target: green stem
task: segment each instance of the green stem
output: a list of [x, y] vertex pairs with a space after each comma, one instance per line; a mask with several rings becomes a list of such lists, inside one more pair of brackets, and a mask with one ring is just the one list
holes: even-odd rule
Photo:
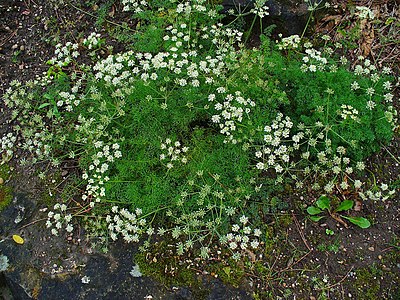
[[257, 17], [256, 15], [253, 19], [252, 23], [246, 35], [246, 38], [244, 43], [246, 44], [247, 43], [249, 38], [250, 38], [251, 33], [255, 24], [255, 22]]
[[303, 38], [305, 34], [311, 20], [313, 12], [311, 11], [309, 16], [307, 20], [307, 22], [303, 31], [300, 38], [301, 39]]
[[386, 147], [386, 146], [381, 143], [381, 145], [388, 153], [396, 162], [400, 164], [400, 162], [399, 158], [396, 158]]

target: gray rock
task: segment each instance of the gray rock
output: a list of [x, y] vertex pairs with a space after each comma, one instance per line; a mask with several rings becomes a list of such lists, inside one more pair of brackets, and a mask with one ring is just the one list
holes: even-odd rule
[[[21, 224], [13, 224], [11, 228], [6, 228], [7, 235], [0, 244], [0, 253], [9, 258], [9, 267], [3, 273], [3, 278], [0, 278], [0, 295], [7, 291], [9, 296], [2, 298], [9, 299], [27, 300], [34, 299], [87, 300], [108, 299], [113, 300], [146, 299], [147, 296], [151, 296], [155, 299], [172, 300], [198, 300], [198, 293], [190, 287], [168, 287], [154, 279], [146, 276], [135, 277], [130, 274], [134, 265], [133, 258], [137, 250], [136, 246], [125, 244], [121, 242], [113, 245], [107, 255], [89, 253], [84, 251], [82, 245], [73, 248], [64, 237], [49, 237], [49, 231], [43, 229], [44, 224], [39, 222], [25, 228], [24, 238], [25, 242], [21, 245], [15, 243], [11, 238], [12, 232], [20, 233], [16, 227], [39, 218], [37, 209], [34, 213], [27, 197], [20, 197], [21, 202], [27, 209]], [[224, 285], [220, 280], [204, 275], [199, 281], [200, 290], [205, 299], [215, 300], [220, 299], [228, 300], [233, 299], [252, 299], [247, 291]], [[17, 212], [4, 213], [1, 217], [8, 217], [5, 222], [13, 221]], [[82, 281], [83, 277], [89, 278], [88, 283]], [[52, 269], [57, 270], [51, 273]], [[74, 264], [69, 264], [72, 260]]]
[[[267, 0], [266, 5], [269, 9], [269, 15], [264, 18], [263, 21], [266, 25], [275, 24], [277, 25], [277, 31], [284, 34], [284, 35], [301, 34], [306, 24], [309, 13], [307, 6], [303, 0]], [[232, 9], [237, 12], [245, 12], [254, 7], [254, 1], [250, 0], [224, 0], [222, 4], [223, 8], [222, 12], [225, 13]]]

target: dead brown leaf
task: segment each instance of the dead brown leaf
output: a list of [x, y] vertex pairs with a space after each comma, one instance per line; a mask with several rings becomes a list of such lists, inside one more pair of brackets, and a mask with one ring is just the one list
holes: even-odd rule
[[348, 224], [340, 217], [341, 216], [335, 213], [332, 213], [330, 214], [332, 218], [341, 224], [346, 228], [348, 228]]
[[361, 211], [362, 207], [362, 201], [358, 200], [356, 200], [355, 202], [354, 209], [353, 207], [354, 211]]

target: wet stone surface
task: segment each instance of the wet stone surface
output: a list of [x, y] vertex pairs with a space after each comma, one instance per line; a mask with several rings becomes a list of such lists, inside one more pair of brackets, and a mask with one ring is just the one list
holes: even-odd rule
[[[44, 222], [34, 222], [43, 219], [43, 214], [36, 205], [36, 201], [32, 200], [25, 194], [18, 194], [14, 196], [13, 204], [0, 213], [1, 236], [0, 253], [8, 257], [10, 266], [2, 275], [0, 279], [0, 294], [5, 299], [23, 300], [36, 299], [147, 299], [185, 300], [197, 299], [190, 287], [184, 287], [166, 286], [151, 278], [143, 276], [133, 277], [130, 273], [135, 264], [134, 259], [137, 247], [121, 243], [114, 244], [107, 255], [92, 253], [91, 249], [82, 241], [73, 241], [60, 237], [50, 237], [48, 232], [44, 227]], [[207, 299], [213, 300], [224, 299], [253, 299], [246, 291], [224, 285], [219, 279], [199, 277], [200, 285]], [[13, 233], [24, 237], [24, 244], [16, 244], [12, 238]]]
[[[303, 0], [268, 0], [265, 5], [269, 8], [269, 15], [263, 19], [263, 23], [264, 27], [273, 24], [277, 25], [279, 31], [286, 36], [296, 34], [300, 35], [305, 27], [309, 13], [307, 6]], [[248, 0], [225, 0], [222, 2], [223, 8], [223, 12], [227, 14], [231, 9], [236, 13], [249, 11], [254, 5], [254, 1]], [[249, 18], [253, 18], [251, 15]]]

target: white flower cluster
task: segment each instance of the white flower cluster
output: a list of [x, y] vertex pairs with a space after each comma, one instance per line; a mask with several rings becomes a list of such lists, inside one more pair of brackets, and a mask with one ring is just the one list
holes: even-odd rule
[[375, 65], [368, 59], [363, 59], [365, 58], [361, 56], [360, 55], [359, 60], [363, 62], [362, 64], [358, 64], [354, 66], [354, 72], [356, 75], [363, 76], [370, 76], [372, 81], [375, 82], [379, 81], [380, 78], [378, 72], [377, 74], [377, 69]]
[[288, 37], [282, 38], [282, 37], [282, 34], [279, 34], [279, 38], [280, 36], [282, 39], [281, 40], [279, 43], [277, 40], [277, 45], [279, 50], [298, 49], [300, 46], [301, 38], [297, 35], [292, 35]]
[[[106, 138], [107, 136], [104, 130], [104, 124], [97, 124], [98, 120], [93, 117], [89, 118], [79, 115], [78, 117], [77, 124], [75, 124], [74, 128], [76, 135], [75, 139], [77, 143], [88, 144], [93, 144], [99, 140], [103, 137]], [[74, 158], [72, 153], [69, 158]]]
[[67, 66], [75, 59], [79, 56], [78, 48], [78, 44], [76, 43], [67, 42], [64, 46], [61, 44], [56, 44], [55, 57], [51, 58], [48, 63], [52, 65], [56, 65], [60, 67], [64, 67]]
[[138, 208], [133, 212], [131, 212], [124, 208], [120, 208], [117, 206], [113, 206], [111, 210], [111, 214], [107, 215], [105, 220], [106, 220], [109, 236], [111, 240], [115, 241], [121, 236], [125, 242], [139, 242], [140, 236], [145, 233], [149, 235], [149, 236], [154, 234], [154, 228], [150, 226], [147, 226], [147, 221], [142, 215], [142, 210]]
[[[29, 81], [23, 88], [18, 81], [13, 82], [10, 87], [4, 95], [4, 101], [8, 107], [13, 108], [11, 119], [19, 121], [12, 127], [16, 136], [19, 136], [20, 143], [17, 146], [34, 154], [29, 160], [35, 164], [37, 161], [50, 159], [54, 165], [58, 165], [57, 160], [52, 158], [51, 153], [57, 143], [58, 146], [63, 146], [67, 137], [64, 128], [57, 126], [64, 122], [65, 112], [72, 112], [80, 103], [83, 96], [77, 92], [81, 90], [83, 82], [86, 78], [83, 73], [78, 80], [76, 72], [71, 75], [75, 80], [74, 84], [66, 90], [64, 88], [48, 91], [44, 88], [43, 94], [39, 99], [35, 91], [30, 90], [34, 86], [40, 86], [45, 87], [52, 83], [52, 79], [47, 76], [39, 77], [33, 81]], [[49, 126], [48, 119], [51, 119], [53, 127]], [[58, 134], [57, 140], [53, 137]]]
[[[206, 42], [210, 40], [215, 46], [217, 50], [216, 51], [217, 57], [222, 55], [228, 57], [235, 55], [236, 52], [233, 47], [235, 43], [239, 43], [241, 41], [243, 33], [235, 29], [228, 28], [221, 23], [217, 23], [217, 24], [210, 26], [203, 27], [199, 33], [198, 31], [198, 35], [201, 41]], [[199, 48], [202, 48], [201, 44]]]
[[[326, 58], [322, 56], [321, 52], [314, 49], [306, 49], [305, 52], [307, 55], [303, 57], [303, 64], [300, 69], [304, 72], [316, 72], [317, 70], [321, 71], [325, 71], [327, 67], [328, 62]], [[336, 66], [334, 66], [334, 68], [330, 70], [334, 72]]]
[[[13, 81], [10, 88], [6, 92], [3, 97], [7, 106], [13, 109], [12, 111], [11, 120], [18, 120], [18, 123], [14, 124], [12, 128], [13, 132], [10, 132], [4, 135], [0, 141], [0, 154], [1, 152], [4, 160], [9, 159], [14, 153], [15, 148], [18, 147], [29, 151], [35, 155], [31, 159], [32, 163], [42, 159], [48, 159], [51, 149], [49, 141], [53, 139], [53, 133], [49, 131], [43, 117], [38, 113], [32, 113], [32, 103], [36, 102], [34, 94], [25, 87], [21, 87], [21, 83], [17, 81]], [[29, 83], [34, 84], [40, 84], [48, 81], [40, 81], [36, 80]], [[53, 116], [49, 112], [47, 116]], [[23, 160], [25, 163], [26, 159]]]
[[90, 50], [98, 48], [100, 44], [101, 38], [100, 40], [101, 36], [99, 33], [92, 32], [88, 37], [83, 40], [83, 45], [85, 45]]
[[98, 80], [103, 80], [108, 84], [124, 90], [138, 80], [148, 81], [150, 80], [155, 81], [160, 84], [167, 84], [170, 78], [164, 77], [164, 81], [160, 80], [158, 74], [163, 70], [169, 70], [175, 78], [175, 83], [181, 86], [191, 85], [197, 87], [201, 85], [200, 74], [205, 77], [204, 82], [209, 84], [214, 82], [214, 78], [222, 74], [226, 65], [223, 61], [223, 57], [214, 58], [208, 57], [198, 63], [194, 62], [198, 54], [194, 51], [173, 54], [162, 52], [155, 55], [148, 53], [135, 53], [131, 51], [121, 54], [111, 55], [106, 59], [99, 62], [94, 66], [95, 76]]
[[3, 158], [4, 161], [8, 161], [12, 156], [14, 152], [14, 148], [17, 138], [12, 132], [6, 133], [8, 134], [3, 135], [0, 141], [0, 148]]
[[[236, 144], [240, 140], [234, 135], [237, 130], [237, 125], [243, 123], [243, 117], [248, 115], [251, 111], [250, 107], [255, 107], [255, 102], [250, 99], [246, 99], [241, 95], [240, 91], [236, 91], [234, 95], [228, 94], [224, 97], [223, 101], [218, 101], [216, 94], [210, 94], [208, 97], [209, 102], [214, 103], [214, 109], [216, 113], [211, 118], [212, 122], [218, 124], [220, 128], [220, 132], [228, 137], [223, 142], [228, 143]], [[220, 87], [216, 90], [218, 94], [225, 94], [226, 92], [225, 88]]]
[[203, 4], [207, 1], [205, 0], [196, 0], [192, 1], [188, 1], [183, 3], [179, 3], [176, 8], [176, 12], [181, 15], [187, 19], [189, 19], [190, 18], [192, 14], [197, 13], [203, 14], [208, 13], [206, 14], [210, 17], [217, 17], [218, 13], [214, 10], [208, 10], [208, 8]]
[[[38, 115], [34, 115], [34, 117], [31, 121], [32, 127], [27, 129], [25, 128], [21, 130], [21, 134], [23, 142], [21, 144], [17, 144], [24, 150], [29, 151], [35, 155], [32, 159], [33, 164], [39, 160], [44, 160], [49, 159], [52, 149], [51, 142], [54, 135], [45, 127], [44, 122]], [[18, 129], [18, 124], [15, 129], [19, 130]]]
[[95, 203], [100, 201], [105, 196], [105, 192], [104, 183], [108, 181], [109, 177], [106, 175], [109, 168], [109, 164], [122, 157], [119, 144], [115, 143], [111, 145], [106, 144], [102, 141], [95, 141], [94, 144], [95, 149], [97, 149], [97, 153], [92, 156], [92, 162], [89, 166], [87, 170], [84, 171], [82, 177], [87, 183], [85, 192], [82, 196], [82, 200], [89, 201], [90, 207], [94, 207]]
[[[323, 1], [324, 0], [304, 0], [304, 1], [307, 6], [309, 11], [315, 11], [318, 7]], [[328, 5], [328, 6], [326, 4], [325, 2], [325, 7], [330, 7], [329, 6], [329, 4], [327, 1]]]
[[[354, 66], [354, 74], [365, 77], [366, 75], [370, 78], [374, 85], [365, 87], [360, 85], [356, 80], [351, 85], [351, 90], [357, 90], [361, 89], [365, 90], [366, 95], [370, 97], [366, 104], [366, 109], [373, 110], [377, 104], [373, 97], [375, 96], [382, 97], [382, 96], [377, 94], [375, 90], [375, 86], [381, 78], [378, 72], [377, 67], [369, 60], [361, 56], [357, 58], [362, 62]], [[394, 95], [391, 91], [393, 87], [391, 82], [387, 80], [382, 83], [383, 89], [384, 90], [383, 101], [389, 104], [393, 102]], [[392, 72], [390, 68], [386, 67], [380, 72], [384, 75], [388, 75]], [[388, 106], [388, 111], [391, 111], [393, 109]]]
[[398, 114], [396, 109], [392, 106], [388, 106], [387, 109], [387, 111], [385, 113], [385, 117], [387, 120], [392, 126], [393, 131], [395, 131], [400, 126], [398, 120], [397, 116]]
[[[198, 170], [195, 177], [188, 180], [187, 188], [181, 191], [180, 197], [176, 201], [176, 206], [182, 213], [178, 214], [169, 209], [166, 214], [171, 220], [174, 225], [171, 230], [159, 229], [157, 234], [162, 235], [168, 231], [172, 238], [176, 240], [176, 250], [178, 255], [181, 255], [193, 248], [197, 244], [201, 245], [200, 257], [207, 259], [212, 250], [208, 247], [204, 247], [205, 244], [209, 244], [214, 241], [215, 234], [221, 237], [220, 241], [224, 246], [228, 245], [228, 239], [225, 234], [221, 232], [221, 226], [225, 217], [233, 218], [237, 213], [237, 207], [228, 206], [224, 205], [225, 200], [234, 197], [235, 201], [240, 202], [242, 198], [249, 200], [250, 196], [246, 190], [240, 188], [230, 189], [221, 188], [221, 178], [219, 174], [210, 174], [202, 170]], [[254, 239], [250, 241], [250, 236], [253, 231], [248, 224], [248, 217], [242, 216], [239, 221], [243, 226], [244, 232], [240, 230], [234, 234], [242, 236], [241, 241], [237, 237], [238, 246], [242, 242], [244, 248], [247, 241], [250, 246], [256, 246], [258, 241]], [[214, 185], [208, 181], [209, 177], [214, 180]], [[255, 229], [255, 234], [262, 233]], [[190, 206], [190, 210], [185, 209]], [[247, 239], [244, 235], [248, 235]]]
[[251, 9], [250, 12], [256, 15], [260, 18], [262, 18], [268, 15], [269, 15], [269, 7], [265, 6], [265, 5], [267, 1], [265, 0], [256, 0], [254, 4], [254, 8]]
[[[168, 33], [164, 36], [164, 40], [167, 44], [169, 51], [155, 54], [147, 53], [137, 53], [130, 51], [121, 54], [111, 55], [105, 59], [98, 62], [93, 68], [96, 78], [123, 90], [132, 85], [135, 81], [140, 80], [147, 81], [151, 80], [162, 86], [171, 82], [180, 86], [190, 85], [194, 87], [198, 87], [204, 83], [209, 84], [213, 83], [216, 79], [223, 78], [229, 62], [235, 55], [234, 43], [240, 41], [242, 33], [236, 30], [226, 28], [221, 24], [211, 26], [207, 26], [196, 31], [185, 23], [181, 23], [175, 27], [171, 26], [166, 29]], [[216, 55], [200, 58], [197, 49], [203, 48], [204, 46], [211, 47], [210, 42], [216, 49]], [[165, 70], [169, 72], [171, 77], [165, 75]], [[160, 81], [160, 75], [165, 79]]]
[[337, 110], [339, 111], [337, 112], [340, 117], [345, 120], [349, 118], [358, 122], [359, 121], [360, 121], [358, 114], [359, 116], [359, 111], [350, 105], [347, 105], [343, 104], [342, 106], [341, 104], [341, 109]]
[[290, 140], [290, 131], [293, 126], [293, 123], [289, 117], [284, 117], [282, 113], [279, 113], [270, 126], [265, 126], [264, 129], [265, 134], [264, 137], [264, 143], [261, 149], [255, 152], [256, 158], [261, 161], [256, 164], [256, 168], [260, 170], [266, 170], [273, 167], [277, 173], [282, 173], [287, 168], [290, 163], [290, 155], [294, 149], [298, 149], [300, 140], [304, 137], [304, 133], [299, 133], [291, 138], [294, 143], [292, 147], [286, 147], [285, 142]]
[[174, 162], [180, 162], [184, 164], [188, 163], [187, 162], [187, 157], [185, 156], [186, 152], [190, 149], [187, 147], [182, 147], [181, 143], [178, 141], [172, 143], [171, 139], [167, 138], [165, 142], [161, 143], [161, 150], [165, 150], [166, 152], [161, 154], [160, 156], [160, 160], [165, 163], [167, 168], [170, 169], [174, 167]]
[[[322, 188], [328, 193], [332, 192], [335, 187], [339, 187], [343, 190], [347, 190], [350, 186], [348, 180], [354, 172], [354, 168], [361, 171], [365, 169], [364, 162], [357, 162], [352, 164], [350, 158], [345, 156], [346, 150], [343, 146], [338, 146], [335, 153], [331, 146], [331, 141], [326, 135], [327, 127], [320, 122], [316, 122], [315, 126], [307, 127], [302, 124], [297, 125], [297, 134], [290, 133], [294, 129], [292, 123], [289, 117], [284, 117], [283, 114], [278, 114], [277, 118], [273, 121], [271, 126], [265, 126], [264, 144], [254, 153], [258, 161], [256, 168], [260, 170], [266, 170], [273, 169], [277, 174], [276, 183], [282, 183], [284, 175], [295, 181], [295, 187], [300, 189], [304, 185], [303, 180], [309, 179], [313, 179], [312, 189], [317, 190]], [[354, 181], [354, 187], [357, 189], [361, 187], [362, 183], [358, 181]], [[319, 184], [324, 182], [323, 187]], [[325, 148], [323, 151], [319, 148]]]
[[145, 0], [122, 0], [123, 7], [123, 11], [128, 11], [132, 12], [137, 13], [143, 12], [149, 5], [147, 1]]
[[375, 14], [374, 13], [370, 8], [363, 6], [356, 6], [356, 10], [357, 10], [356, 14], [361, 20], [366, 19], [373, 20], [375, 18]]
[[73, 108], [79, 106], [80, 102], [80, 101], [75, 94], [68, 92], [60, 92], [59, 95], [60, 99], [58, 100], [56, 104], [58, 108], [65, 107], [65, 110], [69, 112], [71, 112], [75, 109]]
[[231, 228], [231, 232], [225, 235], [220, 238], [220, 243], [223, 245], [227, 245], [231, 251], [235, 251], [232, 257], [237, 260], [241, 258], [241, 252], [242, 252], [250, 248], [255, 249], [259, 248], [260, 242], [261, 230], [257, 228], [253, 230], [248, 223], [248, 216], [242, 215], [239, 220], [240, 224], [233, 224]]
[[395, 195], [396, 189], [390, 190], [388, 185], [384, 183], [383, 182], [380, 186], [376, 185], [372, 189], [368, 190], [364, 193], [365, 192], [359, 192], [360, 197], [364, 200], [383, 201], [384, 201], [390, 198], [394, 195]]
[[60, 230], [64, 227], [65, 231], [69, 233], [73, 231], [74, 227], [71, 223], [71, 221], [73, 217], [72, 215], [67, 213], [67, 205], [58, 203], [53, 206], [54, 211], [52, 211], [48, 212], [47, 216], [46, 227], [49, 228], [54, 227], [51, 229], [51, 233], [56, 236], [58, 236]]
[[[323, 186], [324, 192], [331, 193], [336, 185], [343, 190], [348, 190], [350, 186], [347, 180], [347, 177], [354, 173], [354, 169], [351, 165], [351, 159], [345, 156], [346, 151], [345, 147], [340, 146], [336, 150], [337, 154], [333, 153], [329, 147], [324, 151], [320, 151], [317, 155], [318, 160], [317, 164], [314, 164], [313, 169], [317, 171], [321, 174], [325, 175], [329, 173], [333, 174], [332, 179]], [[355, 167], [359, 170], [363, 170], [365, 167], [364, 163], [358, 162]], [[353, 183], [355, 188], [360, 188], [362, 184], [359, 180]], [[318, 189], [320, 188], [318, 183], [314, 183], [313, 189]], [[340, 182], [338, 182], [342, 178], [344, 179]]]
[[173, 52], [177, 52], [185, 43], [185, 47], [190, 41], [193, 43], [195, 41], [191, 41], [190, 35], [190, 29], [187, 25], [186, 23], [182, 23], [175, 27], [171, 25], [166, 28], [167, 34], [163, 37], [163, 41], [171, 43], [171, 46], [169, 46], [168, 50]]

